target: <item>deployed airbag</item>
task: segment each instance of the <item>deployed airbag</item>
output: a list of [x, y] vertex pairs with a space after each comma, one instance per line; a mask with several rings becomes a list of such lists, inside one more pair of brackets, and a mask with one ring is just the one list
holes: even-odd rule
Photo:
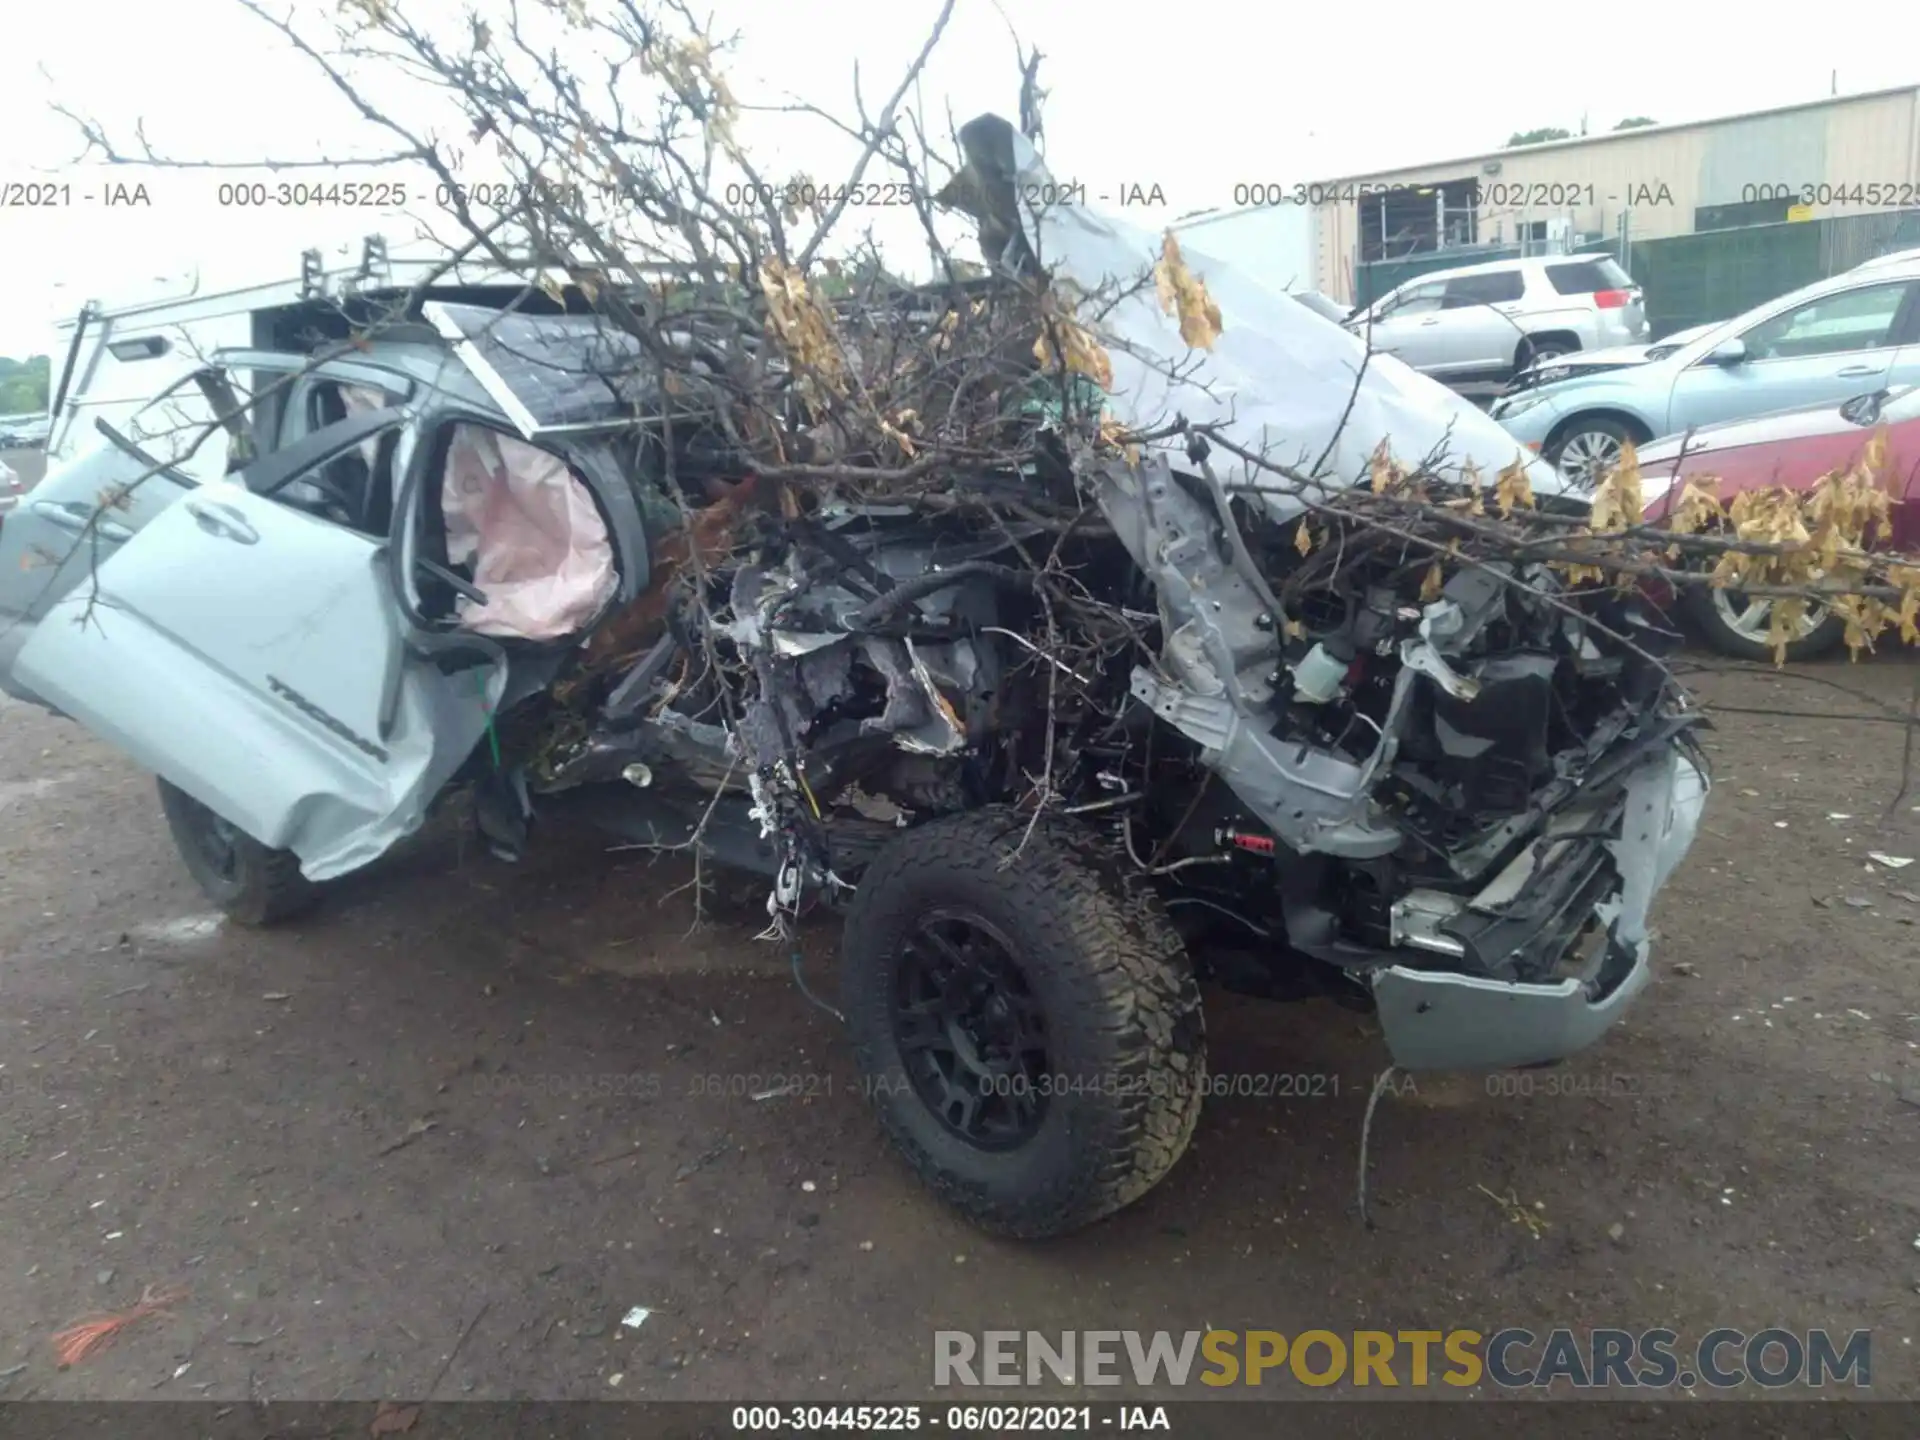
[[587, 628], [616, 592], [617, 575], [609, 533], [590, 493], [561, 458], [517, 438], [483, 426], [466, 424], [456, 426], [443, 477], [442, 498], [449, 561], [472, 566], [473, 584], [487, 596], [484, 605], [462, 596], [456, 613], [462, 627], [482, 634], [538, 640], [559, 640]]

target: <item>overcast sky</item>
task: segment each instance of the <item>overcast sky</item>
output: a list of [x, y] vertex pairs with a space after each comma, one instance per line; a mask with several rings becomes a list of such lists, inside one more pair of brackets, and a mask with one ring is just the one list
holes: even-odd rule
[[[1018, 79], [1008, 21], [1044, 53], [1048, 163], [1057, 176], [1104, 186], [1159, 184], [1173, 214], [1229, 203], [1236, 182], [1299, 182], [1497, 148], [1512, 131], [1550, 125], [1600, 131], [1633, 114], [1673, 123], [1825, 97], [1836, 69], [1843, 94], [1920, 81], [1910, 46], [1867, 40], [1913, 33], [1910, 5], [1870, 0], [1848, 7], [1845, 23], [1799, 25], [1787, 44], [1778, 25], [1729, 24], [1725, 7], [1649, 0], [1481, 15], [1429, 6], [1285, 6], [1205, 0], [1153, 6], [1058, 0], [962, 0], [922, 87], [928, 117], [1016, 114]], [[384, 143], [312, 66], [233, 0], [65, 0], [15, 8], [0, 55], [0, 181], [69, 180], [75, 197], [70, 207], [0, 210], [9, 285], [0, 299], [0, 355], [50, 349], [52, 321], [91, 297], [117, 301], [176, 284], [198, 266], [204, 290], [297, 274], [299, 251], [311, 245], [352, 246], [372, 228], [406, 238], [409, 221], [334, 211], [243, 211], [218, 205], [218, 185], [244, 176], [212, 171], [112, 176], [148, 184], [148, 209], [103, 208], [98, 176], [72, 166], [82, 146], [73, 125], [48, 109], [56, 101], [130, 137], [137, 121], [163, 153], [224, 160], [374, 153]], [[776, 98], [782, 90], [846, 113], [856, 61], [871, 106], [903, 70], [939, 7], [928, 0], [720, 0], [714, 29], [743, 37], [737, 57], [724, 63], [744, 98]], [[808, 146], [794, 126], [778, 125], [747, 133], [749, 148]], [[821, 175], [800, 153], [779, 159]], [[456, 13], [457, 0], [414, 0]]]

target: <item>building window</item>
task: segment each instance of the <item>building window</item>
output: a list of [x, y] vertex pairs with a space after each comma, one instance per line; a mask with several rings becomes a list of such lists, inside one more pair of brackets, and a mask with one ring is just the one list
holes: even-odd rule
[[1475, 179], [1466, 178], [1433, 185], [1406, 186], [1366, 195], [1355, 202], [1361, 262], [1365, 263], [1478, 244], [1478, 213], [1474, 203]]
[[1749, 202], [1696, 207], [1694, 229], [1698, 232], [1783, 222], [1789, 218], [1787, 213], [1792, 203], [1790, 196]]

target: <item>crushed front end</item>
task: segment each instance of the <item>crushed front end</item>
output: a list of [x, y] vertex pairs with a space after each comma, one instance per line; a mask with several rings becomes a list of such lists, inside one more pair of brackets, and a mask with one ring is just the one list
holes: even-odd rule
[[[1394, 1061], [1407, 1069], [1494, 1068], [1554, 1061], [1587, 1045], [1614, 1021], [1648, 979], [1648, 907], [1692, 842], [1709, 784], [1694, 733], [1703, 722], [1657, 658], [1673, 639], [1629, 592], [1571, 586], [1546, 563], [1438, 564], [1434, 550], [1384, 527], [1313, 540], [1314, 517], [1226, 491], [1201, 458], [1179, 471], [1158, 453], [1141, 460], [1107, 459], [1094, 469], [1100, 505], [1158, 595], [1162, 641], [1157, 663], [1134, 668], [1131, 693], [1194, 749], [1156, 765], [1160, 872], [1172, 905], [1186, 901], [1238, 939], [1241, 975], [1275, 970], [1281, 948], [1325, 967], [1336, 991], [1371, 998]], [[1182, 762], [1225, 783], [1181, 786]]]

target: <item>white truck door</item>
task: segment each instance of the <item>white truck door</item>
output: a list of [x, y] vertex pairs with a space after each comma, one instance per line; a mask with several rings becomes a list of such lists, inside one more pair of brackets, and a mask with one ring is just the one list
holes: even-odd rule
[[321, 881], [360, 867], [417, 827], [429, 803], [482, 737], [505, 680], [504, 665], [487, 663], [447, 674], [409, 646], [393, 597], [386, 541], [280, 503], [271, 495], [367, 439], [406, 422], [406, 411], [385, 410], [355, 416], [255, 464], [242, 476], [199, 486], [155, 517], [98, 568], [94, 581], [55, 604], [24, 644], [15, 667], [18, 681], [263, 844], [295, 852], [308, 878]]

